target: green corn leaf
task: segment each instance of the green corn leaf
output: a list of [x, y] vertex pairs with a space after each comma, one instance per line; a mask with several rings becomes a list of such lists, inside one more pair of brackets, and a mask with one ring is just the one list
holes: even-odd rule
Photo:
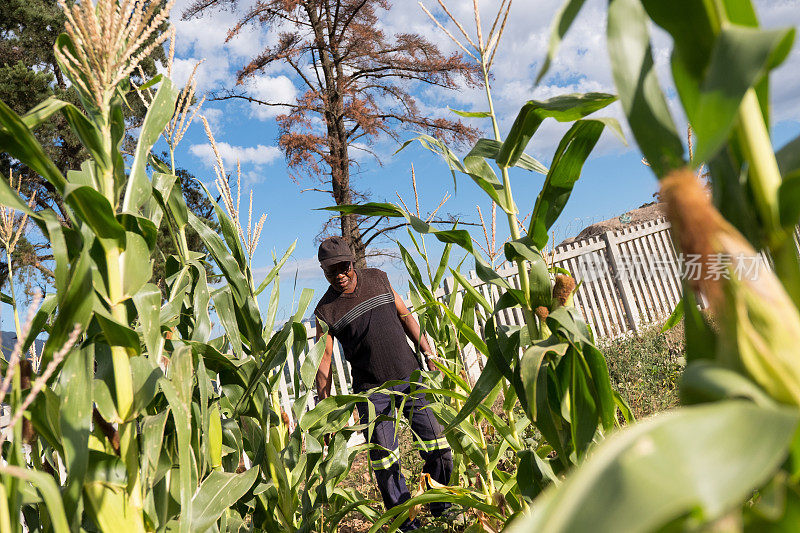
[[231, 349], [238, 359], [243, 359], [244, 355], [242, 347], [241, 335], [237, 325], [233, 298], [230, 287], [226, 285], [212, 293], [215, 308], [220, 322], [225, 330], [228, 341]]
[[800, 136], [797, 136], [778, 150], [775, 154], [780, 171], [785, 180], [792, 174], [796, 174], [797, 171], [800, 171]]
[[149, 253], [155, 249], [157, 245], [158, 235], [158, 227], [150, 219], [128, 213], [121, 213], [117, 215], [117, 219], [127, 232], [135, 233], [141, 236], [144, 240]]
[[462, 172], [466, 174], [498, 205], [507, 213], [517, 213], [518, 210], [515, 204], [510, 203], [504, 191], [504, 187], [492, 168], [483, 156], [488, 150], [485, 149], [480, 139], [475, 146], [464, 158]]
[[604, 355], [592, 344], [584, 344], [581, 348], [581, 352], [590, 380], [591, 388], [595, 402], [598, 407], [601, 422], [605, 430], [612, 430], [616, 421], [616, 408], [614, 396], [614, 392], [611, 385], [608, 367]]
[[[367, 401], [368, 394], [339, 394], [323, 399], [311, 410], [306, 413], [299, 424], [303, 431], [310, 432], [313, 428], [326, 428], [325, 421], [331, 419], [331, 413], [335, 415], [340, 412], [347, 411], [351, 412], [357, 402], [363, 402]], [[374, 418], [374, 412], [370, 419]]]
[[286, 358], [286, 343], [290, 341], [290, 336], [292, 333], [292, 322], [288, 321], [277, 335], [272, 336], [267, 346], [261, 363], [256, 372], [251, 375], [247, 387], [242, 395], [236, 403], [235, 410], [238, 414], [240, 408], [243, 408], [249, 401], [264, 374], [273, 367], [278, 365]]
[[8, 475], [33, 484], [41, 495], [48, 512], [48, 516], [50, 521], [50, 525], [55, 533], [67, 533], [71, 530], [68, 523], [61, 496], [58, 486], [51, 475], [42, 472], [10, 465], [0, 466], [0, 474]]
[[[109, 374], [101, 379], [95, 378], [93, 381], [93, 400], [96, 408], [105, 421], [118, 423], [122, 421], [117, 412], [115, 403], [112, 398], [111, 391], [114, 387], [113, 380], [113, 376]], [[102, 350], [107, 353], [107, 349]], [[105, 380], [104, 379], [108, 380], [108, 384]]]
[[52, 314], [55, 309], [57, 302], [56, 295], [52, 294], [45, 296], [39, 309], [36, 313], [29, 327], [28, 334], [22, 345], [21, 353], [26, 353], [44, 328], [48, 319], [51, 318]]
[[[188, 347], [182, 345], [171, 357], [171, 379], [161, 378], [160, 385], [170, 406], [177, 435], [179, 463], [180, 509], [183, 517], [193, 516], [193, 498], [192, 469], [194, 465], [192, 458], [191, 437], [191, 418], [190, 409], [193, 371], [191, 351]], [[180, 533], [191, 531], [189, 520], [181, 520], [179, 528]]]
[[63, 453], [62, 437], [60, 426], [60, 409], [61, 401], [59, 397], [48, 388], [44, 388], [40, 394], [35, 398], [29, 409], [30, 419], [37, 434], [41, 436], [52, 448], [60, 453]]
[[152, 263], [150, 257], [150, 249], [147, 242], [138, 232], [125, 231], [125, 249], [120, 256], [120, 273], [122, 280], [123, 292], [120, 300], [131, 298], [144, 288], [152, 277]]
[[122, 203], [122, 211], [138, 212], [149, 198], [151, 189], [151, 185], [145, 170], [147, 165], [150, 150], [173, 115], [178, 94], [172, 83], [168, 78], [164, 78], [147, 111], [140, 132], [130, 173]]
[[484, 401], [498, 386], [503, 376], [503, 374], [492, 360], [487, 360], [482, 372], [457, 415], [448, 425], [444, 431], [447, 432], [451, 431], [469, 417], [471, 413], [482, 406]]
[[[304, 359], [299, 372], [303, 383], [306, 388], [310, 390], [314, 388], [317, 371], [325, 349], [325, 336], [323, 335], [320, 339], [313, 344], [305, 355]], [[304, 338], [303, 343], [308, 342]]]
[[165, 409], [156, 414], [143, 417], [141, 424], [141, 462], [144, 481], [144, 486], [151, 487], [156, 481], [156, 474], [158, 467], [159, 458], [161, 454], [164, 443], [163, 437], [168, 416], [170, 411]]
[[416, 263], [409, 252], [396, 240], [395, 243], [399, 248], [401, 253], [401, 257], [405, 265], [407, 271], [412, 280], [418, 288], [424, 286], [420, 271]]
[[145, 528], [141, 512], [137, 512], [135, 508], [131, 505], [126, 491], [100, 481], [95, 481], [84, 485], [84, 498], [87, 504], [86, 510], [88, 514], [101, 531], [114, 531], [136, 533], [145, 533]]
[[474, 298], [476, 302], [482, 306], [487, 313], [492, 313], [492, 306], [460, 272], [451, 268], [450, 270], [457, 282]]
[[295, 248], [297, 241], [295, 240], [286, 251], [282, 257], [271, 269], [264, 279], [255, 290], [255, 294], [256, 296], [260, 295], [271, 282], [275, 279], [279, 272], [293, 252]]
[[613, 103], [617, 98], [613, 95], [602, 93], [587, 93], [583, 94], [572, 94], [557, 96], [544, 101], [530, 101], [521, 108], [495, 160], [500, 167], [510, 167], [516, 165], [532, 137], [546, 118], [553, 118], [561, 122], [570, 122], [580, 119]]
[[163, 343], [161, 335], [160, 318], [160, 314], [161, 292], [156, 285], [147, 283], [140, 291], [133, 295], [132, 299], [138, 315], [143, 338], [149, 357], [156, 361], [160, 360], [161, 355], [163, 348]]
[[504, 246], [504, 251], [506, 258], [510, 261], [517, 261], [521, 259], [527, 261], [530, 269], [530, 288], [531, 306], [534, 308], [540, 306], [549, 306], [551, 299], [551, 287], [550, 274], [545, 260], [537, 246], [533, 244], [529, 236], [526, 236], [520, 239], [507, 242]]
[[83, 331], [91, 318], [95, 299], [92, 285], [91, 260], [88, 249], [82, 249], [71, 270], [66, 284], [57, 287], [58, 312], [49, 333], [48, 338], [43, 349], [41, 364], [46, 365], [52, 360], [53, 354], [61, 348], [66, 342], [76, 325]]
[[676, 519], [692, 515], [710, 523], [739, 505], [772, 477], [787, 455], [789, 446], [797, 426], [798, 416], [795, 410], [766, 408], [742, 401], [726, 401], [704, 406], [684, 408], [655, 417], [628, 427], [605, 440], [585, 463], [572, 473], [561, 486], [549, 489], [534, 502], [531, 514], [514, 521], [507, 530], [513, 533], [524, 531], [653, 531]]
[[[448, 424], [446, 431], [450, 430], [464, 420], [490, 396], [504, 376], [519, 390], [523, 390], [522, 383], [509, 366], [509, 360], [514, 357], [511, 352], [518, 349], [518, 335], [517, 342], [511, 342], [502, 333], [498, 335], [495, 329], [494, 313], [492, 314], [485, 324], [484, 331], [486, 342], [478, 336], [479, 344], [475, 344], [471, 336], [467, 337], [479, 351], [488, 357], [484, 369], [464, 405], [454, 420]], [[472, 330], [449, 310], [445, 308], [447, 315], [458, 329], [461, 324], [461, 328], [468, 333]]]
[[59, 193], [63, 193], [66, 181], [52, 160], [48, 158], [40, 144], [31, 131], [17, 114], [0, 100], [0, 151], [8, 152], [12, 156], [45, 178]]
[[422, 494], [392, 508], [382, 515], [380, 519], [375, 522], [368, 533], [377, 533], [385, 525], [389, 524], [389, 530], [394, 532], [407, 517], [409, 509], [416, 505], [423, 505], [435, 502], [450, 502], [468, 508], [473, 508], [499, 520], [503, 519], [499, 508], [485, 503], [483, 494], [476, 490], [460, 487], [449, 487], [445, 489], [429, 489]]
[[[75, 255], [80, 249], [79, 241], [81, 240], [77, 231], [66, 228], [52, 211], [45, 211], [41, 213], [47, 229], [47, 234], [50, 241], [50, 245], [55, 263], [54, 272], [55, 285], [56, 289], [67, 286], [70, 264], [70, 257]], [[67, 242], [74, 245], [70, 247]], [[69, 238], [74, 236], [74, 240]]]
[[566, 0], [553, 19], [548, 45], [548, 50], [543, 64], [537, 76], [535, 84], [539, 84], [549, 70], [552, 60], [556, 57], [560, 44], [583, 5], [586, 0]]
[[653, 171], [659, 178], [665, 176], [670, 170], [682, 167], [684, 149], [669, 111], [666, 99], [660, 87], [654, 66], [648, 26], [648, 17], [639, 0], [610, 0], [608, 10], [607, 41], [614, 79], [622, 106], [639, 147]]
[[271, 336], [274, 328], [280, 295], [280, 275], [278, 274], [275, 279], [275, 282], [270, 294], [270, 298], [267, 311], [267, 315], [263, 331], [267, 336]]
[[[199, 400], [200, 416], [197, 423], [199, 434], [197, 438], [199, 441], [199, 446], [195, 445], [194, 450], [198, 457], [198, 474], [199, 478], [203, 478], [212, 465], [210, 438], [210, 431], [209, 400], [211, 392], [211, 384], [203, 359], [198, 357], [195, 375], [197, 382], [197, 388], [199, 392]], [[197, 402], [194, 402], [193, 408], [197, 407]]]
[[[188, 223], [188, 210], [179, 181], [177, 179], [171, 188], [167, 200], [167, 207], [170, 214], [178, 229], [185, 228]], [[207, 198], [212, 201], [210, 194]]]
[[590, 379], [580, 352], [573, 347], [565, 357], [571, 371], [571, 381], [569, 390], [570, 424], [573, 446], [579, 461], [582, 460], [596, 432], [599, 418], [599, 407], [591, 390]]
[[562, 482], [555, 473], [549, 463], [542, 459], [533, 450], [522, 450], [517, 453], [519, 459], [519, 463], [516, 477], [521, 493], [526, 497], [533, 499], [550, 484], [558, 485]]
[[664, 323], [661, 328], [660, 332], [665, 332], [671, 329], [681, 322], [683, 318], [684, 314], [683, 307], [683, 298], [677, 304], [668, 318]]
[[133, 389], [134, 391], [133, 412], [144, 412], [154, 399], [158, 390], [158, 383], [163, 377], [163, 373], [161, 369], [157, 364], [157, 360], [149, 357], [132, 357], [130, 361]]
[[59, 380], [64, 391], [60, 413], [60, 424], [65, 464], [68, 474], [67, 484], [63, 495], [70, 522], [77, 529], [82, 519], [77, 512], [88, 465], [88, 455], [86, 451], [88, 446], [92, 412], [92, 391], [94, 368], [94, 346], [88, 345], [87, 347], [72, 350], [65, 358], [65, 362], [59, 375]]
[[779, 198], [779, 209], [781, 225], [785, 228], [792, 228], [800, 222], [800, 169], [789, 174], [785, 175], [778, 192]]
[[83, 145], [91, 155], [95, 163], [102, 169], [108, 169], [112, 168], [112, 162], [109, 158], [108, 150], [105, 146], [101, 134], [96, 125], [85, 116], [82, 111], [73, 105], [68, 103], [64, 103], [60, 110], [66, 120]]
[[761, 225], [752, 202], [749, 188], [745, 187], [747, 174], [743, 156], [734, 142], [723, 147], [716, 156], [709, 161], [709, 167], [713, 183], [712, 192], [715, 205], [722, 215], [738, 229], [751, 243], [757, 249], [764, 247]]
[[239, 309], [238, 318], [243, 327], [241, 331], [244, 337], [252, 343], [251, 348], [254, 353], [264, 353], [267, 347], [262, 336], [262, 325], [259, 311], [255, 303], [249, 282], [245, 277], [239, 265], [226, 247], [222, 239], [201, 219], [189, 211], [188, 220], [192, 227], [196, 230], [218, 265], [222, 273], [229, 283], [234, 297], [234, 301]]
[[521, 380], [524, 385], [524, 392], [527, 402], [529, 416], [531, 420], [536, 421], [538, 416], [537, 411], [538, 406], [536, 401], [537, 395], [537, 386], [539, 382], [539, 376], [546, 357], [551, 354], [560, 359], [566, 354], [569, 344], [561, 342], [555, 337], [551, 337], [526, 349], [520, 361], [520, 374]]
[[462, 111], [458, 110], [448, 107], [450, 111], [459, 116], [466, 118], [488, 118], [492, 117], [491, 112], [487, 111], [473, 112]]
[[164, 211], [170, 197], [172, 189], [176, 182], [177, 178], [173, 173], [154, 172], [152, 178], [152, 196], [147, 203], [143, 211], [144, 216], [153, 222], [156, 227], [160, 226], [164, 215]]
[[96, 308], [94, 316], [101, 328], [106, 342], [110, 346], [118, 346], [124, 348], [132, 358], [141, 354], [141, 345], [139, 341], [139, 337], [135, 331], [106, 314], [104, 309]]
[[[448, 165], [453, 179], [454, 187], [457, 193], [457, 188], [456, 171], [467, 173], [467, 171], [457, 155], [443, 142], [429, 135], [421, 134], [415, 138], [405, 141], [395, 153], [396, 154], [404, 149], [413, 142], [419, 142], [425, 148], [441, 156]], [[386, 216], [395, 216], [388, 213]]]
[[795, 29], [781, 30], [762, 30], [731, 25], [723, 28], [717, 39], [707, 70], [696, 99], [683, 98], [684, 105], [697, 137], [695, 156], [697, 161], [708, 161], [727, 139], [730, 131], [734, 124], [740, 104], [747, 90], [752, 87], [775, 65], [779, 64], [788, 54], [795, 36]]
[[207, 478], [203, 480], [197, 492], [192, 499], [192, 510], [191, 514], [182, 513], [180, 529], [184, 529], [184, 520], [188, 531], [205, 531], [210, 529], [226, 510], [234, 504], [248, 492], [258, 477], [259, 468], [253, 468], [240, 474], [212, 471]]
[[[785, 236], [780, 243], [771, 246], [772, 258], [777, 276], [790, 296], [795, 305], [800, 307], [800, 258], [795, 240], [791, 234]], [[792, 226], [789, 231], [794, 230]]]
[[587, 344], [593, 344], [591, 334], [579, 313], [574, 307], [562, 306], [552, 311], [547, 318], [547, 324], [552, 332], [560, 331], [569, 339], [574, 342], [581, 342]]
[[552, 369], [546, 369], [540, 372], [537, 379], [535, 404], [536, 416], [534, 422], [537, 429], [541, 432], [544, 439], [557, 453], [558, 458], [562, 465], [569, 466], [568, 458], [570, 454], [569, 444], [562, 428], [566, 425], [561, 416], [560, 405], [552, 405], [551, 398], [557, 396], [556, 385]]
[[112, 207], [108, 200], [99, 192], [91, 187], [71, 184], [67, 184], [64, 191], [64, 200], [82, 221], [86, 223], [92, 230], [106, 249], [113, 246], [121, 249], [125, 249], [125, 228], [117, 221]]
[[304, 288], [301, 293], [300, 298], [298, 302], [298, 306], [292, 319], [295, 322], [300, 322], [304, 316], [313, 297], [314, 289]]
[[439, 304], [455, 327], [459, 334], [464, 336], [479, 352], [485, 355], [488, 355], [488, 348], [485, 342], [477, 332], [466, 324], [451, 310], [446, 306]]
[[446, 244], [451, 243], [458, 245], [472, 254], [476, 254], [471, 238], [468, 232], [464, 230], [436, 230], [429, 224], [417, 217], [389, 203], [370, 203], [356, 205], [341, 205], [325, 207], [319, 210], [337, 211], [343, 214], [358, 214], [368, 216], [399, 217], [404, 217], [415, 231], [422, 234], [432, 234], [440, 241]]
[[88, 452], [88, 465], [86, 477], [87, 482], [101, 482], [108, 485], [124, 489], [127, 484], [127, 471], [124, 463], [118, 456], [90, 449]]
[[97, 170], [95, 162], [92, 158], [81, 163], [81, 171], [71, 170], [67, 170], [67, 181], [75, 186], [84, 185], [99, 190], [101, 187], [97, 177]]
[[710, 361], [704, 360], [700, 360], [690, 363], [681, 374], [679, 386], [681, 405], [688, 405], [734, 399], [747, 399], [762, 407], [774, 407], [775, 403], [761, 388], [738, 372], [718, 365]]
[[[492, 139], [480, 138], [477, 142], [471, 153], [493, 160], [497, 158], [503, 143]], [[526, 153], [522, 153], [519, 159], [515, 164], [516, 167], [542, 174], [546, 174], [548, 170], [543, 164]]]
[[625, 423], [630, 424], [636, 421], [636, 419], [630, 406], [626, 400], [615, 390], [613, 390], [613, 393], [616, 406], [619, 410], [625, 421]]
[[210, 344], [188, 341], [188, 345], [192, 348], [192, 352], [197, 356], [202, 357], [207, 368], [215, 372], [221, 373], [224, 372], [236, 373], [238, 368], [248, 362], [253, 363], [252, 359], [237, 359], [230, 354], [223, 353]]
[[666, 5], [657, 1], [645, 0], [644, 5], [652, 19], [672, 35], [675, 48], [672, 60], [672, 69], [677, 89], [698, 139], [694, 156], [697, 162], [709, 161], [724, 142], [733, 123], [742, 97], [748, 88], [755, 86], [766, 121], [769, 125], [768, 82], [764, 74], [782, 62], [788, 53], [794, 36], [785, 30], [775, 30], [776, 41], [770, 43], [769, 33], [758, 29], [758, 23], [750, 1], [727, 2], [720, 10], [723, 19], [727, 19], [721, 28], [714, 12], [701, 2], [682, 0]]
[[682, 288], [684, 315], [684, 322], [686, 345], [686, 356], [687, 362], [703, 359], [714, 359], [717, 352], [716, 335], [704, 316], [698, 308], [698, 304], [692, 288], [685, 281]]
[[199, 262], [192, 262], [193, 272], [196, 280], [193, 292], [193, 299], [192, 303], [194, 318], [194, 326], [191, 337], [192, 341], [204, 343], [209, 341], [211, 329], [211, 323], [209, 306], [210, 298], [210, 293], [208, 287], [206, 271], [203, 264]]
[[214, 197], [208, 190], [203, 183], [198, 181], [198, 182], [205, 192], [208, 200], [214, 206], [215, 212], [221, 228], [223, 237], [228, 245], [230, 252], [239, 265], [240, 269], [243, 271], [248, 268], [248, 264], [246, 256], [240, 237], [239, 233], [230, 217], [214, 199]]
[[561, 140], [555, 154], [543, 186], [537, 198], [531, 219], [528, 232], [535, 247], [542, 249], [548, 241], [548, 232], [561, 214], [582, 171], [583, 166], [607, 124], [616, 131], [620, 131], [618, 123], [614, 119], [576, 121]]
[[54, 96], [50, 96], [30, 110], [22, 117], [22, 121], [28, 129], [32, 131], [49, 119], [54, 114], [58, 112], [63, 107], [70, 104], [59, 99]]
[[447, 243], [442, 253], [439, 264], [433, 279], [431, 283], [431, 289], [435, 291], [439, 288], [445, 272], [447, 268], [449, 261], [450, 254], [452, 249], [452, 243]]

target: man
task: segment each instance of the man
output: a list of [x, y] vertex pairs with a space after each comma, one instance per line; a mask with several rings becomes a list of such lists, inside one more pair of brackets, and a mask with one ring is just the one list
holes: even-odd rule
[[[408, 381], [413, 371], [421, 369], [415, 353], [406, 340], [406, 336], [418, 347], [429, 365], [431, 349], [417, 322], [406, 307], [401, 297], [393, 290], [385, 273], [377, 269], [355, 269], [353, 255], [346, 241], [340, 237], [330, 237], [320, 244], [318, 258], [330, 287], [315, 308], [318, 340], [322, 335], [322, 322], [329, 326], [325, 350], [316, 378], [319, 399], [330, 396], [331, 384], [331, 361], [334, 337], [341, 343], [345, 357], [351, 366], [354, 392], [361, 392], [381, 386], [388, 381], [405, 380], [405, 384], [392, 386], [389, 390], [410, 395], [411, 387]], [[429, 408], [424, 394], [416, 393], [406, 400], [403, 410], [416, 437], [416, 445], [424, 462], [423, 471], [440, 484], [448, 484], [453, 467], [452, 454], [442, 433], [442, 428]], [[393, 420], [380, 420], [374, 426], [371, 442], [377, 446], [370, 450], [370, 460], [380, 492], [387, 509], [402, 503], [411, 497], [400, 467], [398, 443]], [[402, 403], [397, 394], [374, 392], [368, 398], [375, 407], [375, 414], [393, 417], [395, 409]], [[369, 422], [368, 405], [364, 402], [356, 404], [362, 424]], [[430, 509], [434, 516], [441, 515], [450, 504], [433, 502]], [[419, 528], [418, 521], [406, 521], [400, 529], [408, 531]]]

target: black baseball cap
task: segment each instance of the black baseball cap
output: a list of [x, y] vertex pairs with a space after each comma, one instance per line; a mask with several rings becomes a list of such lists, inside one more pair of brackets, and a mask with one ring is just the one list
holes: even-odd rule
[[342, 262], [354, 262], [355, 260], [352, 252], [346, 240], [338, 236], [333, 236], [326, 239], [320, 244], [318, 252], [318, 259], [323, 269], [335, 264]]

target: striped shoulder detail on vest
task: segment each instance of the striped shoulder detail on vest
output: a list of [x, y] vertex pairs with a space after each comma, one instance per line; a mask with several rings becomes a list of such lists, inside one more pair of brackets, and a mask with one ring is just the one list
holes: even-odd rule
[[354, 307], [338, 320], [333, 326], [333, 330], [339, 330], [363, 314], [377, 307], [394, 302], [394, 297], [392, 293], [386, 293], [367, 299]]

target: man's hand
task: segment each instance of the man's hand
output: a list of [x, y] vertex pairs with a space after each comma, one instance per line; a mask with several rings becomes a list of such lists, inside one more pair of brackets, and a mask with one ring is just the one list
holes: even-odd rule
[[437, 370], [440, 374], [444, 375], [444, 373], [440, 367], [433, 364], [435, 362], [433, 361], [440, 362], [440, 361], [435, 355], [423, 352], [423, 356], [425, 360], [428, 370]]

